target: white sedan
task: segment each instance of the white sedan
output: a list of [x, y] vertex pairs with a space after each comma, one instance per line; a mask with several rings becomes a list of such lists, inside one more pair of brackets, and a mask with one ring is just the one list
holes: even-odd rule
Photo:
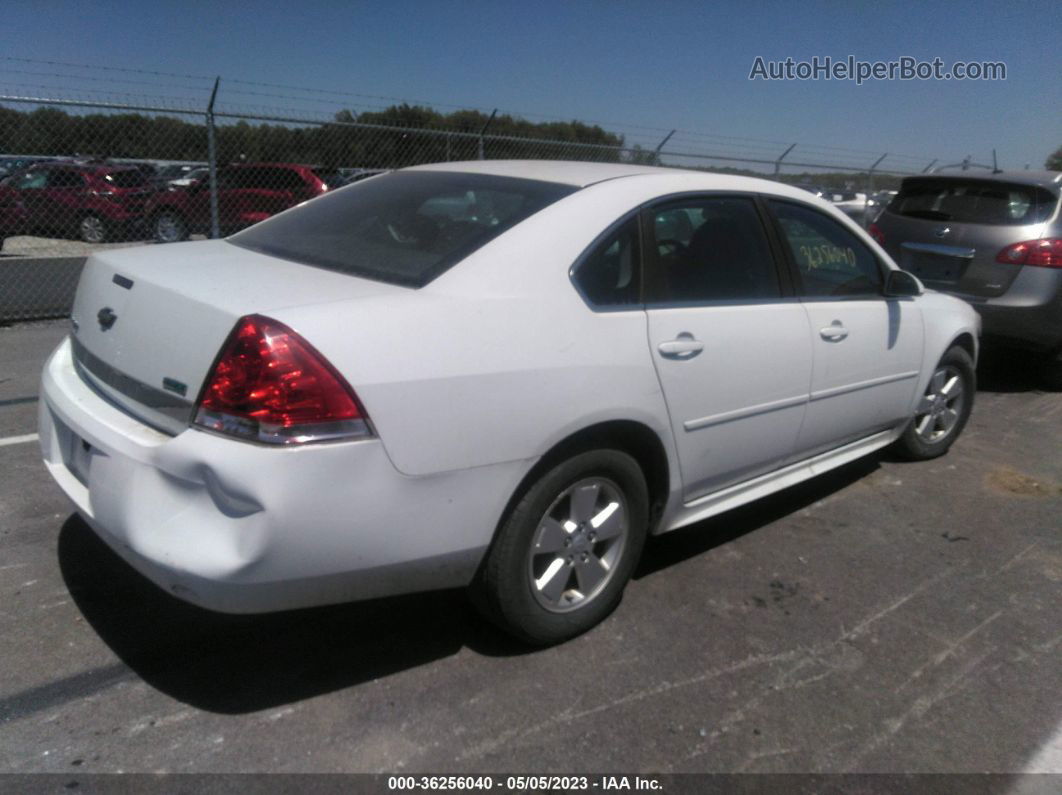
[[468, 584], [487, 615], [530, 643], [555, 643], [590, 628], [616, 607], [648, 535], [680, 529], [890, 445], [915, 460], [944, 454], [960, 433], [972, 409], [979, 323], [968, 304], [924, 289], [842, 213], [804, 191], [763, 180], [639, 166], [537, 161], [492, 161], [422, 166], [376, 176], [284, 212], [228, 239], [99, 252], [86, 263], [72, 315], [72, 332], [45, 364], [39, 420], [45, 465], [92, 528], [122, 557], [165, 590], [192, 603], [229, 613], [271, 611]]

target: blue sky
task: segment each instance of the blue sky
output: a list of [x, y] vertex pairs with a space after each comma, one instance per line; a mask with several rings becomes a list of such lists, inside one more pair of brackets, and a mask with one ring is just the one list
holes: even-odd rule
[[[1062, 139], [1062, 3], [1049, 0], [923, 4], [800, 2], [512, 2], [265, 2], [29, 2], [6, 4], [0, 55], [195, 75], [223, 75], [222, 96], [228, 102], [317, 109], [389, 104], [384, 100], [346, 98], [226, 83], [228, 78], [490, 109], [494, 107], [527, 115], [598, 121], [649, 141], [659, 133], [635, 125], [755, 140], [731, 142], [676, 135], [674, 148], [739, 148], [750, 153], [779, 151], [775, 142], [903, 154], [954, 161], [968, 154], [984, 162], [996, 147], [1002, 166], [1039, 168]], [[747, 80], [754, 58], [804, 60], [816, 55], [843, 58], [850, 54], [862, 60], [888, 60], [908, 55], [923, 59], [1004, 61], [1009, 73], [1005, 82], [771, 82]], [[170, 77], [143, 77], [148, 86], [136, 84], [137, 76], [0, 60], [1, 89], [68, 84], [73, 89], [103, 89], [102, 75], [131, 81], [111, 89], [167, 95], [196, 82]], [[49, 77], [48, 73], [96, 76], [95, 82]], [[234, 93], [238, 90], [280, 94], [271, 98]]]

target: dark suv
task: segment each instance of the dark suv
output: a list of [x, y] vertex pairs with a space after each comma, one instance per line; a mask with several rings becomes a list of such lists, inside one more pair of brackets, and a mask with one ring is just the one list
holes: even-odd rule
[[[327, 191], [332, 185], [327, 181], [331, 172], [303, 165], [276, 163], [247, 163], [221, 167], [217, 171], [219, 224], [224, 235], [239, 230]], [[172, 186], [153, 197], [146, 210], [155, 238], [160, 242], [176, 242], [187, 238], [190, 233], [207, 232], [211, 224], [211, 211], [209, 179], [203, 179], [184, 186]]]
[[49, 162], [34, 165], [5, 179], [0, 188], [0, 246], [5, 237], [21, 234], [45, 234], [79, 238], [90, 243], [100, 243], [136, 230], [142, 220], [145, 204], [153, 189], [141, 171], [134, 167], [100, 164]]
[[1062, 173], [1021, 171], [978, 175], [966, 173], [905, 178], [900, 190], [869, 230], [901, 267], [917, 275], [928, 287], [957, 295], [971, 303], [982, 315], [985, 341], [1009, 343], [1045, 353], [1045, 373], [1051, 384], [1062, 388], [1062, 221], [1059, 214]]

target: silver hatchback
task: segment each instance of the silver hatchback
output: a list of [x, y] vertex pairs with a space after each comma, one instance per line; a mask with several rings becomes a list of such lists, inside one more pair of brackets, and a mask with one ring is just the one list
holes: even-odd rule
[[982, 316], [985, 340], [1019, 345], [1045, 354], [1045, 376], [1052, 385], [1062, 388], [1062, 219], [1059, 211], [1062, 173], [1022, 171], [979, 175], [963, 174], [922, 176], [905, 179], [900, 190], [869, 231], [903, 269], [915, 273], [928, 287], [959, 296], [972, 304]]

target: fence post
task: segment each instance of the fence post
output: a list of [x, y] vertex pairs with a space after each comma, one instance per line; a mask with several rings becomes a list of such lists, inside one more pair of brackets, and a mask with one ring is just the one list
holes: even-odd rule
[[653, 165], [659, 166], [661, 163], [660, 155], [663, 148], [675, 133], [677, 131], [673, 128], [661, 141], [654, 150]]
[[450, 162], [451, 158], [451, 143], [452, 137], [450, 133], [446, 133], [446, 162]]
[[795, 147], [798, 144], [794, 143], [789, 146], [776, 160], [774, 164], [774, 176], [777, 177], [780, 172], [780, 167], [783, 160]]
[[479, 132], [478, 147], [478, 160], [485, 160], [484, 142], [484, 134], [494, 119], [498, 109], [495, 108]]
[[219, 75], [215, 81], [208, 106], [206, 116], [208, 139], [208, 153], [210, 192], [211, 229], [211, 238], [220, 238], [220, 230], [218, 198], [215, 131], [214, 106], [220, 80]]

